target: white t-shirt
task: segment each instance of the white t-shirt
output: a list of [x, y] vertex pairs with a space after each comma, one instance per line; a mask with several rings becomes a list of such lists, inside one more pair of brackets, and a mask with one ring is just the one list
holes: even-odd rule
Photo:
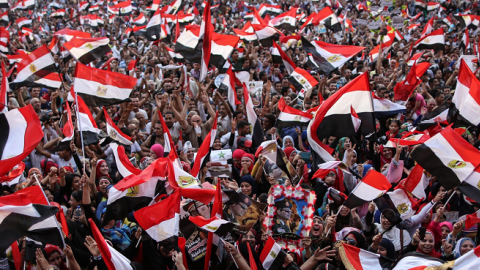
[[[129, 115], [129, 120], [133, 120], [131, 119], [136, 118], [136, 112], [132, 111], [131, 111]], [[148, 119], [148, 116], [145, 110], [139, 108], [139, 112], [141, 112], [144, 116], [145, 119]]]
[[77, 172], [77, 167], [73, 157], [73, 155], [69, 161], [65, 161], [65, 160], [60, 158], [59, 155], [52, 154], [51, 157], [51, 158], [59, 167], [59, 168], [67, 166], [69, 166], [75, 171], [73, 172]]

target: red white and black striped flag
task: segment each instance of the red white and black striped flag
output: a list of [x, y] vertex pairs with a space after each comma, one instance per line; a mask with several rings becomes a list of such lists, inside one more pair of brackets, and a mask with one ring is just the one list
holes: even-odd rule
[[365, 176], [360, 183], [356, 186], [347, 199], [343, 205], [351, 209], [359, 206], [367, 202], [369, 202], [383, 195], [391, 188], [391, 184], [384, 175], [374, 170], [370, 170]]
[[290, 58], [285, 53], [282, 49], [278, 44], [274, 42], [271, 54], [273, 63], [277, 63], [285, 66], [286, 69], [289, 75], [290, 74], [296, 69], [296, 66]]
[[75, 92], [82, 97], [87, 105], [92, 106], [101, 106], [117, 104], [126, 101], [128, 99], [133, 88], [136, 85], [137, 79], [133, 77], [103, 70], [88, 67], [80, 63], [77, 63], [75, 74], [74, 84]]
[[340, 246], [339, 251], [342, 261], [345, 265], [347, 269], [364, 270], [382, 270], [383, 268], [380, 262], [380, 255], [365, 250], [357, 247], [342, 243], [341, 248]]
[[311, 113], [298, 110], [294, 108], [287, 105], [284, 98], [282, 96], [278, 102], [278, 106], [280, 113], [277, 119], [277, 123], [276, 124], [277, 128], [280, 128], [294, 126], [308, 126], [309, 123], [313, 116]]
[[227, 88], [227, 98], [228, 102], [233, 109], [234, 112], [236, 110], [236, 106], [242, 104], [240, 100], [237, 97], [236, 86], [235, 81], [236, 77], [233, 71], [232, 72], [232, 67], [231, 65], [228, 69], [222, 82], [220, 88]]
[[162, 24], [162, 18], [160, 12], [160, 10], [157, 10], [151, 18], [146, 26], [146, 35], [148, 39], [152, 41], [159, 40], [161, 35], [162, 29], [161, 30]]
[[208, 135], [206, 136], [196, 154], [196, 155], [193, 166], [190, 173], [194, 177], [198, 177], [198, 175], [205, 159], [210, 152], [211, 147], [213, 147], [213, 144], [215, 140], [217, 132], [217, 126], [218, 112], [217, 110], [215, 117], [212, 127], [212, 128]]
[[282, 269], [283, 264], [287, 254], [286, 253], [279, 244], [278, 245], [270, 235], [267, 241], [266, 241], [262, 251], [259, 258], [262, 263], [264, 270], [273, 270]]
[[5, 175], [16, 165], [32, 152], [43, 137], [43, 131], [38, 117], [35, 111], [31, 105], [18, 109], [13, 110], [0, 114], [0, 126], [2, 127], [0, 130], [0, 175]]
[[303, 98], [308, 91], [313, 89], [318, 83], [318, 81], [305, 70], [298, 67], [289, 75], [291, 76], [287, 79], [292, 83], [296, 90], [299, 97], [299, 98], [303, 99]]
[[244, 100], [245, 104], [244, 104], [247, 116], [248, 121], [250, 124], [252, 139], [252, 148], [255, 149], [264, 141], [264, 136], [262, 128], [260, 122], [254, 109], [254, 106], [248, 90], [244, 82], [243, 84]]
[[432, 137], [423, 144], [419, 145], [411, 154], [412, 158], [421, 166], [432, 175], [437, 176], [437, 180], [441, 185], [447, 189], [451, 189], [458, 186], [470, 176], [473, 174], [473, 179], [480, 179], [480, 173], [474, 171], [480, 163], [480, 151], [471, 145], [450, 127], [447, 127], [441, 132]]
[[105, 107], [104, 106], [103, 110], [106, 121], [107, 134], [114, 140], [118, 142], [123, 145], [132, 145], [131, 138], [122, 132], [113, 121], [108, 114], [108, 113]]
[[52, 73], [56, 72], [55, 62], [47, 46], [43, 45], [31, 53], [26, 56], [23, 60], [19, 62], [17, 69], [17, 76], [12, 83], [20, 86], [31, 83]]
[[464, 60], [462, 58], [459, 70], [455, 94], [452, 100], [456, 107], [459, 111], [460, 115], [472, 124], [476, 126], [480, 124], [480, 81], [477, 79]]
[[87, 64], [95, 60], [100, 58], [105, 55], [111, 51], [109, 44], [109, 37], [101, 37], [99, 38], [74, 38], [69, 41], [64, 43], [63, 45], [77, 61], [83, 64]]
[[213, 38], [213, 34], [214, 30], [211, 22], [211, 18], [210, 1], [207, 1], [203, 16], [202, 24], [201, 24], [199, 36], [201, 39], [203, 36], [202, 54], [201, 61], [200, 76], [199, 80], [202, 81], [206, 78], [207, 75], [211, 52], [211, 43]]

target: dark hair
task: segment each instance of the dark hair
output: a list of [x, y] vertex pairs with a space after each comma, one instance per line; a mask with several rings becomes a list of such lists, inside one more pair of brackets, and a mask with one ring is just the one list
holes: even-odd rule
[[239, 129], [249, 125], [249, 123], [245, 121], [241, 120], [243, 121], [239, 121], [237, 125], [237, 129], [238, 127]]
[[83, 192], [82, 190], [79, 190], [72, 192], [71, 196], [77, 201], [82, 201], [83, 196]]
[[435, 98], [439, 97], [442, 93], [443, 94], [445, 95], [443, 92], [439, 91], [435, 94]]

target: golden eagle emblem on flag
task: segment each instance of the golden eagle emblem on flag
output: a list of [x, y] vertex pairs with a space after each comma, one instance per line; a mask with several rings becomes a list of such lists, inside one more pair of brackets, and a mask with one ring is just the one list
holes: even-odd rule
[[165, 231], [163, 227], [164, 226], [160, 226], [158, 229], [157, 234], [158, 238], [162, 240], [166, 239], [170, 237], [170, 234], [166, 232]]
[[109, 136], [113, 139], [115, 139], [117, 136], [117, 132], [112, 128], [109, 133]]
[[275, 259], [277, 256], [277, 254], [273, 251], [271, 251], [270, 254], [271, 257]]
[[401, 203], [403, 204], [399, 204], [397, 207], [397, 211], [398, 211], [400, 215], [402, 215], [408, 211], [409, 210], [409, 206], [405, 203]]
[[30, 71], [33, 73], [35, 73], [37, 70], [36, 66], [34, 64], [30, 64], [29, 67]]
[[306, 83], [307, 81], [305, 79], [301, 78], [299, 82], [301, 83], [299, 84], [303, 84], [302, 85]]
[[103, 85], [99, 85], [97, 88], [96, 93], [98, 96], [102, 96], [102, 97], [106, 95], [107, 91], [108, 90], [106, 86]]
[[294, 117], [294, 121], [300, 121], [301, 120], [301, 116], [299, 115], [297, 115]]
[[328, 56], [327, 61], [332, 63], [333, 62], [340, 61], [341, 59], [342, 58], [338, 55], [333, 55], [329, 57]]
[[84, 46], [89, 49], [90, 49], [90, 50], [94, 48], [92, 44], [88, 43]]
[[477, 184], [477, 188], [480, 189], [480, 180]]
[[219, 228], [218, 227], [214, 227], [214, 226], [207, 225], [206, 228], [210, 230], [215, 231]]
[[179, 176], [179, 181], [180, 186], [185, 187], [185, 186], [189, 186], [195, 183], [195, 179], [193, 177], [187, 176]]
[[126, 194], [127, 197], [136, 197], [139, 193], [139, 186], [135, 186], [130, 188], [129, 188]]
[[466, 163], [464, 161], [458, 160], [453, 160], [449, 162], [447, 166], [452, 169], [460, 169], [466, 166]]

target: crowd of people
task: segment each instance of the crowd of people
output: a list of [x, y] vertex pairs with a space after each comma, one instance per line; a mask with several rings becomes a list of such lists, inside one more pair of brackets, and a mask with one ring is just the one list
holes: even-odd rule
[[[262, 139], [259, 143], [244, 92], [247, 88], [237, 84], [233, 108], [229, 90], [223, 87], [226, 69], [210, 65], [206, 78], [202, 79], [202, 63], [179, 60], [176, 43], [187, 25], [175, 26], [175, 20], [166, 23], [168, 36], [154, 42], [136, 31], [133, 19], [144, 16], [147, 23], [155, 12], [150, 1], [131, 1], [133, 9], [130, 16], [112, 15], [107, 7], [119, 4], [115, 1], [84, 2], [57, 0], [35, 0], [33, 9], [24, 9], [27, 1], [5, 1], [10, 7], [3, 9], [8, 19], [0, 18], [10, 36], [1, 57], [6, 72], [2, 72], [2, 89], [19, 76], [20, 59], [44, 45], [51, 48], [56, 70], [63, 78], [58, 88], [29, 84], [11, 84], [3, 100], [4, 114], [30, 105], [37, 114], [44, 136], [23, 161], [23, 170], [15, 183], [2, 179], [2, 196], [12, 196], [30, 187], [40, 185], [50, 205], [62, 210], [68, 227], [64, 248], [23, 237], [0, 255], [0, 269], [18, 269], [32, 267], [39, 269], [112, 269], [111, 258], [106, 258], [93, 228], [97, 226], [107, 243], [129, 260], [133, 269], [202, 269], [205, 265], [212, 269], [353, 269], [339, 250], [342, 243], [377, 254], [382, 269], [393, 269], [400, 260], [410, 254], [443, 264], [461, 258], [480, 243], [479, 224], [465, 224], [466, 216], [478, 212], [480, 204], [453, 188], [444, 188], [433, 172], [422, 171], [421, 177], [427, 181], [423, 198], [415, 198], [415, 213], [400, 223], [396, 207], [381, 208], [372, 201], [352, 209], [342, 206], [332, 189], [349, 196], [370, 170], [381, 172], [394, 187], [411, 174], [417, 162], [410, 155], [416, 146], [393, 145], [390, 139], [402, 139], [425, 119], [433, 119], [439, 109], [452, 103], [457, 85], [460, 59], [469, 56], [477, 57], [478, 33], [473, 19], [479, 13], [478, 2], [457, 0], [430, 2], [423, 7], [413, 0], [379, 1], [347, 1], [343, 0], [295, 1], [285, 0], [211, 1], [211, 20], [215, 32], [236, 36], [235, 30], [253, 24], [251, 17], [263, 6], [279, 6], [282, 12], [261, 12], [262, 19], [268, 20], [297, 7], [297, 22], [294, 30], [279, 30], [285, 36], [301, 36], [312, 42], [317, 40], [332, 44], [361, 46], [365, 48], [330, 73], [312, 68], [311, 55], [297, 39], [289, 48], [277, 40], [286, 55], [296, 67], [306, 70], [318, 83], [304, 93], [293, 84], [287, 66], [274, 61], [274, 49], [256, 41], [241, 40], [228, 57], [231, 71], [248, 73], [250, 81], [259, 83], [260, 91], [249, 95], [254, 101], [254, 113], [261, 124]], [[103, 220], [109, 210], [109, 191], [127, 177], [120, 167], [122, 156], [140, 173], [160, 159], [169, 159], [172, 151], [178, 158], [178, 167], [188, 175], [197, 169], [196, 181], [205, 188], [219, 188], [243, 194], [239, 202], [225, 206], [222, 219], [249, 222], [251, 205], [259, 213], [245, 232], [230, 232], [221, 245], [207, 245], [208, 231], [190, 223], [195, 229], [182, 229], [189, 220], [183, 216], [177, 236], [192, 239], [186, 232], [194, 231], [203, 240], [186, 250], [177, 238], [158, 242], [148, 229], [140, 226], [133, 212], [118, 220]], [[364, 135], [320, 138], [333, 150], [332, 157], [341, 163], [320, 178], [314, 177], [320, 163], [312, 148], [308, 122], [279, 126], [280, 103], [314, 117], [316, 110], [338, 91], [363, 74], [368, 74], [370, 90], [377, 98], [396, 102], [396, 85], [408, 79], [413, 44], [419, 39], [433, 17], [433, 30], [444, 28], [444, 47], [426, 50], [415, 62], [431, 64], [422, 74], [416, 74], [420, 82], [405, 102], [405, 110], [399, 113], [379, 116], [375, 120], [375, 139]], [[78, 129], [87, 118], [80, 116], [78, 103], [69, 97], [76, 78], [77, 59], [68, 55], [55, 33], [65, 28], [90, 34], [92, 38], [108, 37], [111, 52], [94, 60], [88, 66], [136, 78], [128, 100], [102, 106], [86, 105], [99, 132], [92, 138]], [[300, 188], [316, 197], [307, 233], [300, 234], [299, 224], [306, 218], [293, 200], [270, 201], [274, 186]], [[295, 243], [294, 247], [281, 245], [286, 255], [280, 266], [267, 265], [262, 254], [271, 236], [278, 243]], [[180, 12], [194, 16], [193, 24], [201, 25], [205, 5], [202, 1], [160, 1], [159, 9], [181, 2]], [[183, 197], [181, 215], [213, 217], [212, 205]], [[303, 26], [311, 14], [321, 12], [330, 7], [341, 26], [341, 32], [327, 27], [334, 20]], [[267, 141], [274, 141], [285, 160], [270, 161], [260, 144]], [[467, 124], [461, 138], [478, 150], [480, 146], [476, 126]], [[227, 151], [227, 172], [215, 173], [220, 157], [214, 161], [214, 151]], [[374, 50], [393, 30], [402, 36], [375, 55]], [[104, 22], [94, 28], [79, 18], [91, 14], [97, 14]], [[111, 135], [111, 121], [130, 142], [125, 143]], [[73, 138], [65, 141], [69, 116], [74, 126]], [[197, 160], [208, 139], [210, 156]], [[432, 137], [443, 129], [438, 125], [424, 132]], [[403, 26], [393, 28], [393, 17], [403, 17]], [[22, 17], [31, 20], [29, 27], [19, 27]], [[171, 193], [165, 188], [152, 204]], [[465, 34], [470, 37], [468, 47], [461, 47]], [[473, 15], [469, 26], [462, 15]], [[270, 214], [273, 218], [273, 226], [264, 221]], [[52, 15], [60, 10], [66, 11], [62, 16]], [[339, 128], [352, 122], [337, 122]], [[208, 259], [205, 249], [213, 249]], [[477, 79], [476, 60], [472, 60]], [[20, 253], [20, 259], [16, 257], [15, 247]], [[112, 147], [112, 141], [123, 147]]]

